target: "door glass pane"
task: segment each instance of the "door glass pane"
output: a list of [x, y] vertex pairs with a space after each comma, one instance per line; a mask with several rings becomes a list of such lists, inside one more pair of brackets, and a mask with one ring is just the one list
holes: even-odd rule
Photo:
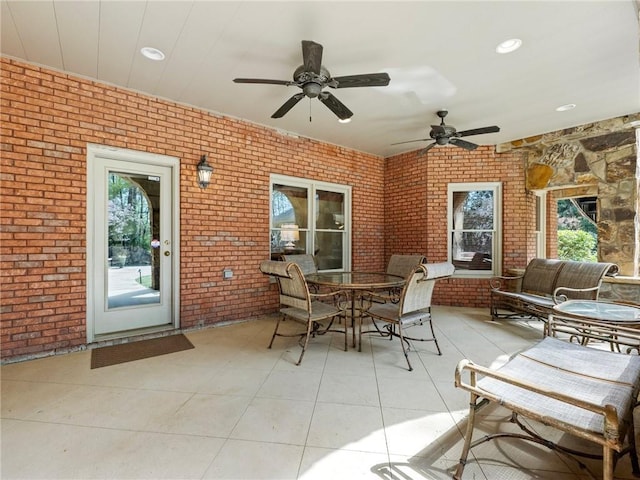
[[109, 198], [108, 205], [108, 248], [107, 257], [109, 269], [106, 285], [108, 309], [160, 303], [160, 177], [110, 171], [108, 179]]

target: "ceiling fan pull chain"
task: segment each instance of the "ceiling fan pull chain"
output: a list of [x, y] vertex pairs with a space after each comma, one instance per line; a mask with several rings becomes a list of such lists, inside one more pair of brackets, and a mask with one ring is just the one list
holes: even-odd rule
[[312, 120], [312, 115], [311, 111], [312, 107], [311, 102], [311, 98], [309, 98], [309, 121], [311, 124]]

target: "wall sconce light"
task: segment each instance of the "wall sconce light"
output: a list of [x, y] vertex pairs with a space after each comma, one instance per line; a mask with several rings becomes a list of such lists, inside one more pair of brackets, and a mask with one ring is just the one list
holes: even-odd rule
[[200, 188], [205, 188], [209, 185], [211, 180], [211, 176], [213, 172], [213, 168], [207, 163], [207, 156], [202, 154], [200, 161], [197, 166], [198, 181]]
[[283, 224], [281, 227], [281, 241], [286, 242], [284, 246], [286, 250], [295, 248], [295, 242], [299, 241], [299, 229], [298, 225], [294, 224]]

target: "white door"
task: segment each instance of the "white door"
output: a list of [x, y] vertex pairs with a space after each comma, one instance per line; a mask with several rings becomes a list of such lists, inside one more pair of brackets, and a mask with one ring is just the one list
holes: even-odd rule
[[175, 194], [178, 165], [177, 159], [151, 154], [93, 146], [88, 149], [89, 220], [88, 231], [88, 330], [89, 342], [101, 336], [122, 336], [150, 328], [177, 328], [177, 287], [175, 283], [177, 267], [177, 199]]

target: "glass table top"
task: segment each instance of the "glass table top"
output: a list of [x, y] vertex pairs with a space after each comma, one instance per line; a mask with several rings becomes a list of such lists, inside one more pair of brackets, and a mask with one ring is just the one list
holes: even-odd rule
[[554, 310], [560, 313], [589, 318], [600, 321], [631, 322], [636, 322], [640, 323], [640, 308], [629, 305], [618, 304], [614, 303], [589, 300], [570, 300], [554, 306]]
[[405, 279], [399, 276], [376, 272], [322, 272], [306, 275], [305, 277], [308, 283], [319, 285], [355, 289], [387, 288], [392, 287], [401, 286], [405, 283]]

